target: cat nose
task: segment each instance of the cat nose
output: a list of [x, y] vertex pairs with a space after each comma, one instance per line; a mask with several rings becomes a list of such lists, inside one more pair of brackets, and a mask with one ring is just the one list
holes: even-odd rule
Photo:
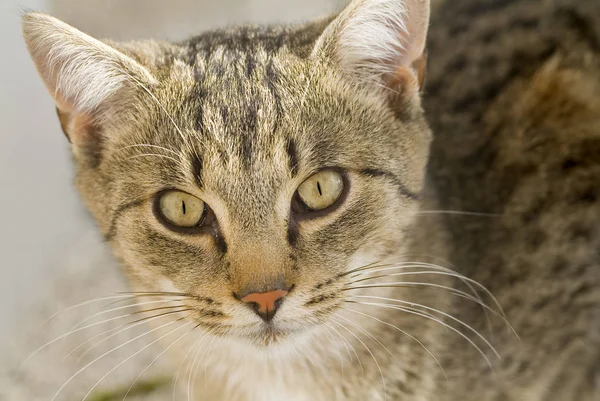
[[250, 305], [254, 310], [265, 322], [269, 322], [274, 316], [277, 310], [283, 301], [283, 298], [287, 295], [289, 291], [280, 289], [261, 293], [251, 293], [240, 298], [241, 301]]

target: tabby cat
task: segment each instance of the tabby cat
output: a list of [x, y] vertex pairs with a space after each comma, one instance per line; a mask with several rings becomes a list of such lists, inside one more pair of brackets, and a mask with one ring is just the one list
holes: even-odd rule
[[600, 38], [587, 18], [600, 15], [600, 7], [590, 1], [579, 7], [547, 1], [454, 0], [436, 3], [429, 56], [431, 67], [424, 99], [436, 137], [433, 142], [422, 105], [430, 8], [429, 0], [355, 0], [337, 16], [294, 27], [240, 27], [209, 32], [182, 43], [99, 41], [45, 14], [29, 13], [23, 19], [24, 37], [37, 69], [56, 102], [60, 122], [73, 150], [79, 191], [141, 303], [157, 302], [151, 313], [164, 319], [154, 325], [173, 355], [198, 377], [187, 397], [199, 400], [541, 400], [590, 400], [599, 398], [600, 338], [599, 204], [600, 158]]

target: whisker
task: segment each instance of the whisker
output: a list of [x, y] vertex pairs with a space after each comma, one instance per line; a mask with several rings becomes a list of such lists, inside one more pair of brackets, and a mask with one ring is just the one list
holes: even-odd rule
[[171, 293], [147, 293], [147, 295], [144, 293], [131, 293], [121, 292], [117, 294], [127, 295], [128, 297], [109, 303], [96, 311], [98, 312], [104, 310], [114, 305], [119, 303], [141, 298], [159, 296], [165, 297], [169, 296], [175, 300], [178, 298], [184, 298], [195, 299], [196, 297], [187, 294], [183, 294], [173, 293], [179, 295], [171, 295]]
[[37, 349], [29, 355], [21, 365], [18, 371], [19, 373], [25, 365], [35, 356], [40, 352], [45, 349], [49, 346], [66, 337], [73, 334], [89, 328], [93, 327], [119, 319], [121, 319], [145, 312], [147, 311], [139, 311], [137, 312], [131, 313], [111, 318], [98, 322], [93, 323], [70, 331], [46, 343]]
[[76, 377], [86, 369], [93, 364], [111, 353], [129, 344], [136, 340], [149, 334], [155, 331], [174, 323], [175, 322], [170, 322], [165, 324], [141, 334], [126, 342], [106, 352], [92, 361], [87, 364], [70, 377], [58, 390], [52, 398], [51, 401], [55, 401], [65, 387]]
[[384, 400], [387, 400], [387, 390], [385, 381], [383, 373], [381, 368], [376, 358], [372, 352], [366, 344], [355, 334], [344, 325], [336, 320], [332, 318], [332, 321], [340, 326], [347, 331], [362, 344], [373, 359], [380, 373], [383, 385], [384, 393]]
[[137, 292], [118, 292], [117, 294], [131, 295], [136, 296], [167, 296], [165, 295], [174, 296], [189, 297], [196, 298], [190, 294], [178, 292], [171, 292], [149, 291], [139, 291]]
[[304, 350], [300, 350], [299, 348], [294, 348], [295, 351], [298, 356], [304, 359], [308, 364], [308, 366], [312, 366], [311, 370], [315, 369], [319, 369], [324, 378], [325, 376], [326, 378], [327, 374], [324, 364], [315, 362], [314, 355], [312, 354], [314, 354], [310, 348], [308, 352]]
[[[429, 316], [422, 313], [418, 309], [407, 307], [403, 307], [395, 305], [365, 302], [354, 302], [362, 305], [369, 305], [402, 311], [408, 313], [423, 317], [434, 321], [458, 334], [470, 343], [483, 357], [490, 368], [493, 369], [491, 362], [479, 346], [476, 345], [474, 341], [454, 327], [446, 323], [439, 319], [433, 319]], [[495, 353], [495, 348], [491, 348]]]
[[[496, 311], [486, 304], [463, 291], [458, 290], [454, 288], [442, 285], [432, 283], [414, 282], [397, 282], [395, 283], [379, 284], [358, 286], [349, 288], [342, 289], [342, 291], [351, 290], [373, 288], [396, 288], [416, 286], [421, 286], [439, 288], [448, 291], [453, 295], [464, 298], [481, 306], [485, 310], [490, 312], [501, 319], [516, 337], [516, 338], [520, 340], [520, 338], [510, 323], [504, 315]], [[363, 297], [359, 295], [350, 295], [353, 297]], [[363, 296], [372, 298], [371, 296]]]
[[433, 283], [421, 282], [404, 281], [402, 282], [387, 283], [375, 284], [368, 284], [350, 287], [344, 288], [340, 291], [346, 291], [362, 289], [377, 288], [398, 288], [418, 286], [422, 286], [435, 288], [439, 288], [445, 290], [449, 292], [463, 295], [468, 298], [472, 298], [472, 296], [465, 292], [451, 287]]
[[[110, 329], [96, 335], [84, 341], [77, 346], [64, 356], [62, 360], [64, 362], [65, 360], [79, 349], [85, 345], [89, 343], [102, 336], [115, 331], [123, 327], [128, 325], [130, 323], [126, 323]], [[78, 360], [80, 359], [79, 357]]]
[[382, 320], [374, 316], [358, 311], [348, 308], [343, 308], [345, 310], [365, 316], [375, 320], [383, 324], [393, 328], [397, 330], [401, 333], [407, 336], [418, 343], [434, 360], [441, 370], [447, 380], [449, 379], [445, 371], [437, 357], [419, 340], [417, 338], [396, 326], [388, 322]]
[[68, 307], [57, 312], [53, 314], [44, 321], [36, 331], [36, 333], [29, 338], [27, 342], [30, 342], [32, 338], [38, 335], [46, 325], [60, 315], [68, 311], [84, 306], [95, 303], [101, 302], [107, 300], [117, 299], [122, 299], [126, 297], [122, 295], [114, 295], [98, 298], [89, 299], [83, 302]]
[[[101, 345], [103, 343], [123, 332], [131, 329], [135, 327], [153, 320], [169, 315], [170, 313], [166, 315], [164, 314], [160, 314], [152, 318], [142, 320], [138, 321], [133, 324], [127, 323], [121, 327], [125, 326], [125, 327], [112, 334], [100, 340], [90, 347], [78, 357], [77, 362], [81, 361], [87, 355], [94, 349]], [[180, 308], [186, 308], [185, 305], [174, 306]]]
[[150, 89], [133, 76], [127, 72], [123, 71], [123, 73], [131, 79], [140, 87], [147, 93], [149, 94], [154, 101], [162, 110], [167, 116], [175, 127], [185, 144], [189, 146], [187, 139], [171, 115], [166, 109], [160, 102], [156, 96], [149, 90]]
[[138, 307], [144, 305], [162, 303], [175, 302], [188, 300], [185, 298], [181, 299], [174, 300], [174, 299], [163, 300], [149, 301], [140, 303], [136, 303], [109, 309], [104, 309], [104, 308], [97, 312], [87, 317], [72, 328], [77, 328], [86, 322], [98, 316], [120, 310]]
[[[502, 314], [495, 311], [491, 307], [484, 303], [482, 299], [471, 285], [467, 282], [465, 282], [475, 296], [475, 298], [464, 292], [447, 286], [435, 285], [439, 288], [443, 287], [447, 291], [451, 292], [452, 295], [459, 296], [463, 298], [467, 299], [481, 306], [486, 314], [486, 322], [491, 335], [492, 333], [491, 322], [487, 313], [488, 311], [501, 318], [513, 332], [516, 336], [516, 333], [506, 318]], [[409, 272], [407, 273], [398, 273], [386, 275], [381, 275], [362, 279], [353, 281], [348, 285], [352, 285], [357, 283], [384, 277], [403, 275], [408, 275], [413, 274]], [[416, 273], [428, 273], [426, 272], [413, 272]], [[431, 286], [434, 286], [434, 283], [431, 283]]]
[[[205, 362], [204, 365], [204, 380], [205, 388], [209, 387], [208, 386], [207, 381], [207, 370], [208, 366]], [[213, 347], [213, 343], [212, 340], [210, 344], [209, 342], [209, 345], [206, 350], [206, 356], [208, 357], [208, 354], [214, 349]], [[205, 354], [204, 353], [202, 357], [203, 359]], [[215, 337], [213, 337], [213, 340], [217, 338]]]
[[[350, 349], [347, 342], [342, 341], [342, 344], [345, 346], [348, 356], [351, 361], [353, 360], [353, 358], [350, 352]], [[332, 330], [340, 337], [342, 337], [338, 331], [333, 327], [326, 322], [322, 322], [323, 325]]]
[[363, 365], [356, 351], [350, 342], [337, 330], [332, 326], [329, 325], [325, 322], [322, 323], [329, 327], [342, 339], [342, 340], [345, 345], [346, 345], [346, 349], [348, 350], [348, 355], [350, 356], [351, 360], [353, 360], [350, 354], [350, 349], [358, 361], [358, 362], [361, 369], [362, 376], [364, 377], [364, 373], [365, 374]]
[[394, 357], [394, 355], [387, 347], [371, 334], [357, 324], [353, 322], [349, 319], [343, 316], [336, 313], [337, 314], [333, 314], [338, 317], [343, 319], [354, 327], [355, 327], [374, 341], [378, 343], [382, 348], [388, 352], [390, 356]]
[[378, 271], [383, 269], [390, 270], [395, 268], [398, 269], [418, 267], [429, 268], [436, 270], [439, 270], [452, 272], [457, 273], [455, 270], [432, 263], [419, 261], [412, 261], [402, 260], [398, 262], [394, 262], [389, 260], [385, 262], [380, 262], [371, 264], [360, 267], [359, 270], [354, 269], [352, 276], [358, 276], [357, 272], [358, 273], [365, 271]]
[[340, 363], [340, 366], [342, 381], [344, 377], [344, 366], [342, 354], [336, 341], [331, 332], [329, 327], [325, 327], [325, 333], [327, 333], [332, 345], [336, 348], [338, 355]]
[[[467, 277], [451, 269], [434, 264], [422, 262], [405, 262], [399, 265], [394, 265], [388, 264], [384, 266], [377, 267], [377, 266], [367, 269], [371, 273], [399, 269], [416, 268], [429, 269], [445, 272], [454, 275], [464, 283], [478, 300], [482, 302], [481, 298], [478, 293], [472, 285]], [[370, 277], [348, 283], [353, 284], [362, 281], [370, 280], [371, 279], [385, 277], [384, 274], [376, 277]], [[351, 276], [352, 278], [361, 276], [357, 273]], [[483, 287], [480, 283], [475, 282], [480, 286]], [[502, 308], [498, 305], [499, 308], [502, 312]], [[493, 295], [491, 299], [494, 299]]]
[[373, 262], [371, 263], [354, 268], [346, 272], [340, 274], [336, 276], [336, 277], [340, 278], [362, 270], [370, 268], [372, 266], [377, 266], [382, 264], [379, 262]]
[[440, 214], [455, 215], [473, 216], [478, 217], [500, 217], [501, 214], [490, 213], [476, 212], [462, 211], [452, 210], [426, 210], [422, 211], [415, 212], [418, 215]]
[[[444, 286], [445, 289], [451, 290], [456, 293], [453, 295], [459, 295], [465, 298], [469, 299], [483, 307], [485, 312], [490, 311], [495, 314], [503, 317], [503, 316], [484, 303], [478, 293], [468, 280], [467, 280], [461, 275], [452, 271], [442, 273], [437, 270], [433, 272], [427, 271], [407, 272], [388, 274], [384, 274], [376, 276], [371, 276], [352, 281], [346, 284], [348, 286], [363, 282], [381, 278], [405, 275], [411, 275], [428, 273], [431, 274], [441, 274], [456, 277], [462, 281], [470, 290], [475, 298], [473, 298], [466, 293], [457, 289], [450, 287]], [[389, 270], [409, 268], [413, 267], [420, 268], [428, 268], [428, 267], [413, 265], [406, 265], [408, 266], [386, 267], [387, 268], [374, 269], [373, 272], [385, 271]]]
[[203, 342], [203, 340], [207, 337], [206, 333], [196, 339], [196, 340], [186, 353], [176, 372], [176, 374], [173, 383], [173, 401], [175, 401], [176, 393], [176, 388], [179, 376], [184, 365], [190, 356], [190, 354], [198, 348]]
[[458, 323], [472, 332], [478, 336], [481, 340], [485, 342], [488, 347], [494, 352], [498, 359], [502, 359], [500, 355], [484, 336], [482, 335], [476, 330], [474, 328], [463, 321], [447, 313], [431, 307], [417, 303], [399, 300], [390, 298], [375, 296], [364, 296], [358, 295], [356, 296], [351, 296], [354, 298], [367, 298], [393, 302], [399, 303], [411, 307], [417, 307], [421, 308], [437, 313], [450, 319]]
[[[414, 265], [416, 267], [425, 269], [429, 268], [430, 269], [447, 272], [454, 274], [458, 274], [461, 277], [457, 277], [471, 292], [478, 301], [477, 303], [483, 307], [485, 315], [487, 327], [491, 337], [493, 334], [492, 326], [488, 311], [491, 311], [496, 314], [490, 307], [485, 304], [477, 291], [465, 276], [452, 269], [431, 263], [421, 262], [403, 262], [399, 265], [393, 266], [375, 266], [363, 269], [372, 272], [376, 272], [390, 270], [396, 268], [407, 268], [406, 266]], [[495, 304], [499, 309], [504, 320], [515, 335], [519, 338], [515, 331], [505, 318], [504, 312], [501, 306], [494, 296], [490, 292], [483, 288], [486, 293], [490, 295]], [[418, 256], [441, 260], [443, 262], [448, 264], [451, 263], [441, 258], [430, 255], [416, 254], [404, 254], [402, 258]], [[359, 271], [351, 276], [352, 277], [358, 276]], [[377, 278], [384, 277], [382, 276], [378, 276]]]
[[136, 159], [141, 157], [145, 157], [152, 156], [159, 157], [171, 160], [178, 164], [182, 161], [177, 160], [172, 157], [169, 156], [156, 153], [142, 153], [144, 154], [139, 154], [132, 156], [131, 156], [124, 160], [129, 160]]
[[[166, 334], [156, 339], [143, 347], [112, 368], [96, 382], [84, 397], [82, 401], [86, 400], [97, 386], [109, 375], [121, 366], [131, 359], [136, 356], [149, 347], [178, 330], [192, 323], [190, 321], [182, 326], [179, 326], [174, 329]], [[178, 322], [184, 319], [184, 317], [166, 324], [165, 327]]]
[[125, 146], [117, 150], [117, 152], [123, 151], [128, 149], [140, 147], [148, 147], [163, 150], [169, 152], [174, 155], [179, 156], [179, 153], [171, 149], [162, 146], [150, 144], [133, 144], [135, 145], [131, 145]]
[[197, 329], [200, 325], [198, 324], [178, 338], [156, 356], [138, 375], [133, 382], [126, 392], [122, 400], [122, 401], [126, 401], [128, 395], [134, 387], [137, 382], [146, 371], [164, 354], [171, 348], [190, 333]]
[[[376, 284], [372, 284], [356, 286], [341, 289], [342, 291], [346, 291], [362, 289], [377, 288], [396, 288], [420, 286], [426, 287], [437, 288], [445, 290], [455, 295], [461, 296], [483, 306], [485, 305], [475, 298], [469, 294], [465, 292], [451, 287], [433, 283], [421, 282], [417, 282], [408, 281], [404, 282], [400, 282]], [[494, 313], [500, 316], [500, 314], [487, 306], [488, 309]]]
[[[418, 263], [412, 263], [417, 267], [427, 267], [436, 268], [436, 270], [443, 270], [441, 271], [429, 271], [409, 272], [395, 273], [388, 276], [415, 275], [420, 275], [424, 274], [449, 276], [454, 277], [472, 284], [483, 291], [484, 293], [492, 299], [502, 314], [505, 315], [503, 309], [500, 304], [491, 292], [484, 286], [475, 280], [469, 278], [461, 274], [446, 268], [440, 266], [424, 263], [416, 262]], [[385, 267], [378, 271], [392, 270], [396, 267]], [[365, 279], [360, 281], [367, 280]]]
[[[190, 371], [188, 377], [188, 401], [190, 401], [193, 397], [195, 379], [196, 379], [197, 366], [196, 363], [202, 360], [206, 354], [206, 353], [213, 343], [215, 338], [216, 337], [212, 337], [210, 341], [207, 345], [202, 351], [202, 355], [199, 355], [199, 352], [197, 352], [192, 363]], [[192, 380], [193, 377], [193, 382]]]
[[[377, 273], [382, 271], [395, 270], [411, 269], [420, 268], [428, 268], [432, 269], [432, 268], [425, 266], [420, 265], [416, 263], [403, 263], [401, 264], [382, 264], [373, 266], [369, 268], [365, 268], [350, 275], [349, 274], [349, 279], [352, 280], [358, 277], [363, 277], [365, 273]], [[350, 284], [357, 282], [355, 281], [350, 281]]]

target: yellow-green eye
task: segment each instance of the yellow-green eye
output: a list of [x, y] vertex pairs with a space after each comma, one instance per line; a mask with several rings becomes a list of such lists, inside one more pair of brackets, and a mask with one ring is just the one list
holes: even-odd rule
[[297, 191], [299, 199], [308, 209], [316, 211], [325, 209], [333, 205], [340, 197], [344, 188], [344, 180], [341, 174], [334, 170], [324, 170], [310, 177], [299, 186]]
[[205, 203], [200, 199], [184, 192], [176, 191], [168, 191], [160, 195], [157, 206], [157, 210], [166, 221], [174, 226], [186, 228], [198, 226], [202, 223], [205, 213]]

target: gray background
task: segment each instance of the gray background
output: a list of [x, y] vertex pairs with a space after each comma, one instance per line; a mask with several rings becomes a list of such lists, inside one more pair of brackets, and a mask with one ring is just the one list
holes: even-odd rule
[[[0, 260], [2, 272], [0, 280], [0, 339], [10, 336], [15, 326], [27, 318], [27, 311], [48, 292], [56, 291], [56, 277], [67, 274], [64, 266], [70, 255], [86, 254], [86, 248], [99, 240], [94, 232], [92, 223], [80, 204], [72, 185], [72, 171], [68, 146], [60, 130], [52, 101], [39, 79], [27, 54], [20, 33], [20, 13], [26, 9], [45, 11], [62, 19], [93, 35], [123, 40], [146, 37], [177, 40], [207, 28], [242, 22], [269, 22], [302, 21], [315, 16], [329, 14], [340, 8], [344, 0], [139, 0], [0, 0], [0, 128], [0, 214]], [[89, 268], [89, 264], [82, 264], [82, 269]]]

